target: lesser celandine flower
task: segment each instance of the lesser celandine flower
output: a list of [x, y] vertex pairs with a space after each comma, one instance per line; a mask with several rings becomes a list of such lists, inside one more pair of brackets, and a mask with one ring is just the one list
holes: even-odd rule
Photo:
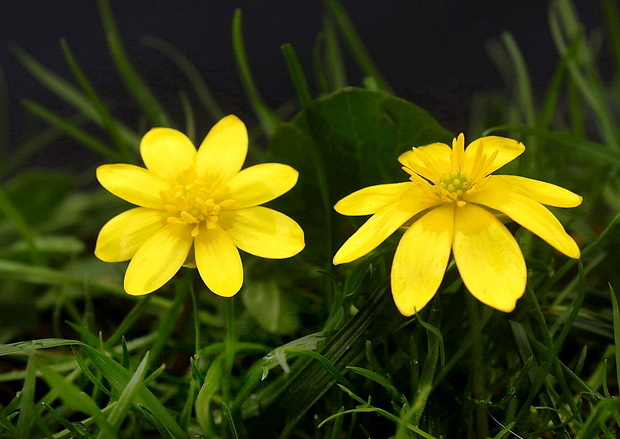
[[453, 142], [452, 149], [444, 143], [434, 143], [405, 152], [398, 159], [410, 177], [410, 182], [372, 186], [354, 192], [334, 205], [337, 212], [346, 215], [373, 215], [344, 244], [335, 255], [334, 264], [351, 262], [370, 252], [401, 226], [407, 226], [395, 253], [391, 274], [391, 288], [396, 305], [402, 314], [409, 316], [421, 310], [435, 295], [443, 278], [451, 252], [467, 289], [480, 301], [501, 311], [511, 312], [524, 292], [527, 274], [523, 255], [516, 241], [498, 217], [501, 213], [526, 228], [569, 257], [580, 258], [579, 247], [551, 212], [544, 205], [559, 207], [576, 207], [583, 201], [580, 196], [555, 185], [519, 176], [489, 175], [517, 157], [525, 150], [524, 145], [511, 139], [494, 136], [479, 138], [464, 149], [464, 137], [461, 133]]
[[296, 222], [284, 214], [259, 205], [274, 199], [291, 189], [297, 183], [298, 173], [290, 166], [274, 163], [260, 164], [241, 170], [247, 154], [248, 138], [246, 127], [237, 117], [231, 115], [222, 119], [211, 129], [198, 150], [182, 132], [166, 128], [153, 128], [142, 138], [140, 150], [146, 168], [125, 164], [103, 165], [97, 169], [97, 178], [109, 192], [139, 207], [124, 212], [110, 220], [101, 230], [96, 244], [95, 255], [105, 262], [130, 261], [123, 284], [128, 294], [137, 295], [150, 293], [168, 282], [183, 265], [196, 266], [204, 282], [215, 294], [228, 297], [238, 293], [243, 281], [243, 269], [238, 249], [263, 258], [288, 258], [300, 252], [304, 246], [303, 231]]

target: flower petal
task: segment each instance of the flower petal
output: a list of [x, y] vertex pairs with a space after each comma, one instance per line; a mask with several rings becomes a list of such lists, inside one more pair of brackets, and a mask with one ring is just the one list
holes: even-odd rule
[[403, 182], [405, 183], [385, 184], [372, 186], [364, 188], [354, 192], [337, 202], [334, 208], [337, 212], [343, 215], [355, 216], [360, 215], [371, 215], [377, 212], [382, 208], [396, 201], [408, 191], [418, 187], [413, 182]]
[[140, 150], [142, 158], [147, 168], [161, 177], [168, 179], [174, 179], [178, 177], [186, 170], [194, 166], [196, 154], [196, 148], [187, 136], [181, 132], [170, 128], [155, 128], [148, 131], [142, 139], [140, 146]]
[[417, 147], [400, 155], [398, 159], [400, 163], [416, 172], [421, 171], [419, 168], [427, 169], [429, 172], [418, 174], [429, 180], [434, 182], [438, 181], [441, 177], [449, 172], [451, 168], [451, 157], [452, 149], [446, 144], [437, 142], [428, 145]]
[[583, 198], [577, 194], [554, 184], [519, 176], [507, 175], [494, 175], [489, 177], [494, 181], [500, 181], [508, 185], [511, 189], [531, 198], [542, 204], [551, 206], [567, 208], [575, 207], [580, 205]]
[[427, 197], [422, 196], [418, 197], [404, 197], [384, 207], [376, 213], [353, 234], [342, 246], [333, 258], [333, 263], [336, 265], [353, 261], [365, 255], [374, 249], [386, 239], [395, 231], [416, 214], [436, 203], [436, 201]]
[[469, 198], [470, 202], [484, 205], [503, 213], [519, 224], [537, 235], [559, 251], [572, 258], [579, 259], [580, 251], [573, 238], [568, 235], [562, 225], [552, 213], [540, 203], [529, 197], [506, 186], [502, 180], [493, 179], [486, 184], [483, 189], [475, 193]]
[[229, 181], [228, 185], [231, 196], [235, 202], [231, 208], [235, 209], [255, 206], [272, 200], [287, 192], [296, 184], [298, 177], [298, 172], [290, 166], [277, 163], [266, 163], [249, 167], [234, 175]]
[[478, 149], [482, 148], [482, 154], [489, 158], [497, 152], [497, 154], [484, 170], [483, 176], [490, 174], [513, 160], [523, 153], [525, 146], [521, 143], [515, 140], [498, 136], [487, 136], [475, 140], [465, 149], [464, 164], [464, 169], [466, 174], [470, 174], [473, 168], [476, 157], [478, 153]]
[[485, 209], [468, 203], [463, 207], [456, 209], [455, 214], [454, 234], [452, 247], [455, 260], [464, 283], [470, 292], [479, 300], [487, 305], [504, 312], [511, 312], [516, 307], [516, 301], [524, 294], [527, 277], [527, 273], [524, 259], [521, 251], [516, 241], [504, 225], [491, 213]]
[[232, 114], [223, 118], [213, 126], [200, 146], [198, 152], [196, 163], [197, 174], [208, 181], [212, 181], [218, 178], [226, 180], [236, 174], [241, 168], [246, 158], [248, 147], [248, 135], [246, 127], [242, 121]]
[[138, 207], [124, 212], [114, 217], [103, 226], [98, 236], [95, 249], [95, 255], [100, 259], [106, 262], [116, 262], [128, 260], [132, 258], [143, 243], [152, 235], [160, 229], [166, 224], [165, 219], [168, 215], [162, 211]]
[[143, 295], [154, 291], [162, 286], [174, 276], [186, 260], [193, 240], [191, 235], [192, 225], [167, 224], [150, 236], [140, 247], [131, 260], [126, 272], [124, 286], [127, 293], [133, 295]]
[[220, 226], [213, 229], [208, 229], [201, 225], [199, 234], [195, 239], [194, 247], [195, 253], [196, 265], [203, 280], [208, 288], [217, 295], [228, 297], [235, 295], [241, 288], [243, 281], [243, 269], [241, 259], [238, 250], [229, 236]]
[[402, 237], [395, 253], [391, 274], [391, 282], [392, 292], [396, 305], [401, 313], [406, 316], [410, 316], [421, 310], [435, 295], [443, 278], [450, 255], [454, 217], [454, 205], [442, 205], [425, 214], [408, 229]]
[[109, 164], [100, 166], [96, 170], [96, 177], [103, 187], [113, 194], [122, 199], [136, 205], [154, 209], [163, 209], [163, 202], [159, 192], [170, 190], [170, 184], [152, 172], [144, 168], [133, 165], [125, 164]]
[[259, 257], [277, 259], [292, 257], [305, 247], [303, 231], [299, 225], [289, 217], [277, 211], [260, 206], [237, 210], [225, 210], [220, 213], [220, 224], [230, 237], [235, 245], [242, 250]]

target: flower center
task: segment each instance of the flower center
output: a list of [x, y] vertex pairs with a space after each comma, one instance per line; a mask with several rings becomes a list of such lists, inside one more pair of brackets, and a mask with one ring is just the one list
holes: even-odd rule
[[164, 210], [171, 213], [166, 222], [181, 224], [194, 224], [191, 234], [195, 238], [199, 233], [199, 227], [203, 222], [208, 229], [214, 229], [218, 221], [218, 216], [222, 208], [228, 207], [233, 204], [227, 186], [222, 184], [220, 178], [210, 184], [197, 177], [194, 170], [185, 172], [172, 189], [160, 194], [164, 202]]
[[465, 204], [465, 195], [473, 186], [466, 176], [455, 170], [453, 170], [443, 176], [439, 182], [435, 185], [436, 193], [441, 197], [444, 202], [455, 202], [459, 207], [463, 207]]

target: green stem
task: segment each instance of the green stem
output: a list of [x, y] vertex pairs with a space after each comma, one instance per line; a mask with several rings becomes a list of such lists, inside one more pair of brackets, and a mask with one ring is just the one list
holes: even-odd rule
[[231, 393], [231, 384], [232, 372], [235, 355], [237, 340], [236, 341], [235, 320], [234, 298], [225, 298], [225, 322], [226, 326], [225, 343], [225, 350], [224, 371], [222, 383], [222, 389], [223, 401], [230, 406], [232, 402]]
[[474, 340], [471, 349], [471, 372], [473, 396], [476, 401], [475, 406], [476, 429], [478, 439], [485, 439], [489, 436], [488, 415], [488, 411], [487, 406], [482, 403], [486, 400], [485, 373], [482, 340], [481, 335], [476, 329], [480, 321], [480, 317], [477, 303], [475, 298], [468, 292], [466, 294], [466, 304], [471, 326], [471, 336]]

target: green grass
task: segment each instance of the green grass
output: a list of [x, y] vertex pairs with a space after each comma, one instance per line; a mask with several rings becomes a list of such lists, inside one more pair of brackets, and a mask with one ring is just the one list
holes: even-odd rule
[[[25, 170], [29, 156], [64, 136], [101, 158], [101, 162], [138, 163], [139, 140], [149, 126], [177, 126], [199, 142], [206, 131], [195, 116], [204, 113], [216, 120], [225, 113], [190, 60], [166, 42], [149, 36], [143, 42], [171, 58], [188, 80], [188, 92], [179, 92], [179, 114], [166, 114], [123, 48], [108, 1], [100, 0], [102, 22], [118, 74], [145, 125], [134, 126], [117, 118], [65, 42], [61, 45], [73, 78], [61, 78], [15, 45], [12, 50], [25, 69], [75, 111], [67, 118], [35, 102], [24, 101], [24, 110], [48, 128], [32, 132], [0, 166], [0, 282], [0, 438], [369, 438], [617, 438], [620, 430], [620, 326], [618, 258], [620, 136], [620, 16], [614, 0], [600, 0], [605, 22], [602, 45], [590, 39], [569, 0], [553, 0], [549, 7], [549, 31], [561, 58], [544, 93], [535, 94], [517, 41], [508, 33], [489, 43], [489, 54], [506, 79], [506, 91], [474, 99], [469, 136], [497, 133], [523, 141], [528, 150], [508, 171], [561, 185], [585, 197], [581, 207], [554, 211], [582, 248], [580, 261], [567, 259], [527, 231], [513, 228], [528, 263], [528, 286], [515, 311], [505, 315], [469, 297], [452, 263], [436, 298], [416, 316], [406, 319], [395, 309], [389, 289], [389, 272], [396, 240], [389, 240], [360, 261], [334, 267], [330, 258], [361, 221], [338, 215], [332, 207], [341, 197], [364, 186], [405, 180], [395, 158], [409, 147], [438, 141], [447, 142], [454, 136], [422, 108], [395, 96], [339, 2], [326, 1], [324, 25], [315, 42], [312, 72], [304, 72], [291, 45], [281, 47], [299, 102], [298, 112], [266, 105], [254, 81], [243, 43], [241, 11], [236, 12], [231, 28], [240, 78], [260, 126], [250, 130], [252, 158], [291, 164], [301, 173], [297, 187], [271, 205], [298, 221], [306, 233], [306, 249], [293, 259], [272, 261], [243, 255], [246, 276], [243, 289], [234, 300], [217, 297], [206, 290], [195, 270], [185, 268], [161, 290], [144, 297], [128, 296], [121, 287], [125, 265], [97, 261], [92, 252], [99, 228], [127, 206], [100, 188], [93, 189], [94, 171], [81, 175]], [[349, 56], [365, 78], [363, 85], [349, 83], [343, 58]], [[601, 52], [611, 59], [612, 76], [602, 74]], [[3, 75], [0, 82], [0, 107], [8, 108]]]

